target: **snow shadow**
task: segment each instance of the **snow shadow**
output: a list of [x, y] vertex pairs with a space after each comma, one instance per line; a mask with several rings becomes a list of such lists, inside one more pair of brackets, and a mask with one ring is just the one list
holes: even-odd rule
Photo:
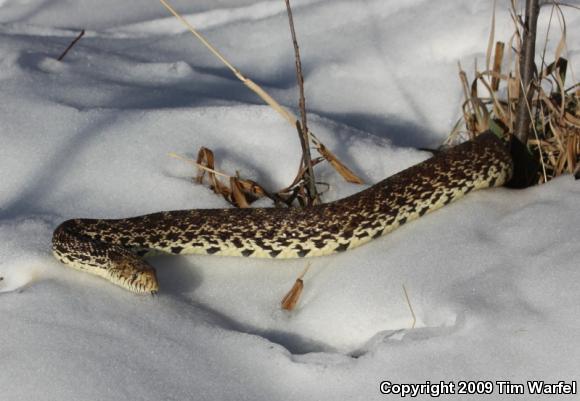
[[34, 214], [42, 214], [45, 212], [40, 205], [44, 197], [54, 189], [63, 176], [69, 169], [74, 168], [74, 159], [66, 155], [77, 154], [84, 148], [101, 133], [106, 131], [106, 128], [115, 124], [117, 120], [117, 116], [113, 115], [108, 115], [89, 124], [67, 140], [60, 146], [56, 148], [52, 155], [47, 158], [45, 162], [37, 162], [38, 168], [31, 174], [27, 178], [27, 184], [20, 193], [0, 209], [0, 221], [15, 218], [23, 215]]
[[156, 266], [157, 275], [161, 286], [161, 296], [168, 296], [199, 310], [205, 315], [211, 317], [211, 321], [223, 329], [252, 335], [263, 338], [271, 343], [279, 345], [286, 349], [292, 354], [298, 355], [315, 352], [337, 352], [337, 350], [327, 344], [293, 333], [286, 332], [282, 330], [265, 330], [245, 323], [216, 309], [205, 303], [192, 300], [188, 295], [201, 284], [202, 277], [195, 272], [187, 258], [176, 256], [160, 256], [151, 259], [152, 265]]
[[394, 145], [398, 147], [427, 148], [437, 146], [436, 134], [432, 131], [411, 121], [397, 119], [389, 115], [379, 115], [367, 113], [335, 113], [320, 111], [315, 111], [318, 115], [345, 125], [371, 134], [381, 138], [387, 139]]
[[[101, 55], [103, 62], [97, 61], [95, 66], [87, 67], [73, 57], [60, 67], [69, 68], [64, 75], [80, 74], [94, 82], [110, 87], [114, 94], [100, 98], [80, 97], [75, 95], [74, 91], [57, 91], [52, 95], [54, 101], [81, 110], [91, 108], [154, 110], [238, 103], [249, 105], [264, 105], [258, 96], [246, 87], [225, 68], [218, 67], [196, 66], [181, 60], [176, 60], [159, 63], [150, 63], [138, 56], [129, 56], [111, 49], [106, 52], [97, 48], [93, 50]], [[437, 134], [427, 128], [428, 124], [419, 124], [390, 115], [381, 115], [374, 113], [334, 113], [310, 106], [308, 111], [330, 120], [390, 141], [394, 145], [401, 147], [423, 148], [437, 146]], [[268, 79], [254, 78], [256, 82], [275, 97], [281, 96], [285, 99], [287, 93], [296, 91], [295, 73], [293, 69], [289, 68]], [[21, 56], [19, 62], [22, 68], [47, 73], [46, 68], [43, 64], [51, 55], [43, 53], [26, 53]], [[107, 67], [105, 61], [112, 57], [120, 69]], [[405, 93], [404, 101], [414, 105], [412, 95]], [[284, 105], [298, 114], [296, 105]], [[304, 73], [308, 79], [308, 67]]]
[[[196, 315], [204, 316], [209, 323], [222, 329], [246, 335], [255, 336], [284, 349], [294, 357], [299, 357], [295, 361], [307, 363], [310, 359], [302, 357], [308, 354], [319, 354], [320, 358], [324, 359], [324, 355], [338, 355], [349, 358], [356, 359], [374, 351], [384, 343], [398, 343], [402, 341], [424, 341], [434, 337], [446, 336], [451, 334], [463, 325], [463, 318], [450, 311], [457, 318], [455, 324], [429, 327], [405, 328], [378, 331], [360, 345], [345, 349], [339, 349], [331, 344], [310, 337], [302, 334], [281, 329], [259, 327], [248, 323], [227, 313], [223, 312], [203, 301], [192, 299], [191, 295], [200, 285], [203, 279], [192, 267], [189, 259], [177, 256], [160, 256], [151, 259], [152, 264], [157, 267], [157, 273], [161, 286], [160, 296], [171, 298], [180, 303], [186, 305], [193, 310], [197, 310]], [[279, 311], [290, 319], [293, 312]], [[317, 357], [311, 362], [316, 362]]]

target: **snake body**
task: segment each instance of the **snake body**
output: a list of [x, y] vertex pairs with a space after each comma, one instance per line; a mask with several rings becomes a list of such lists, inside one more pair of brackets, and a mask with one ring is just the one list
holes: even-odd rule
[[404, 224], [439, 208], [477, 189], [502, 185], [511, 178], [513, 168], [512, 159], [503, 142], [491, 133], [486, 133], [396, 174], [356, 194], [333, 202], [305, 208], [198, 209], [160, 212], [126, 219], [76, 219], [65, 221], [53, 232], [52, 249], [56, 258], [67, 265], [105, 278], [116, 284], [136, 293], [155, 293], [159, 289], [154, 269], [141, 256], [154, 250], [171, 254], [198, 254], [274, 258], [294, 258], [326, 255], [351, 249], [390, 232]]

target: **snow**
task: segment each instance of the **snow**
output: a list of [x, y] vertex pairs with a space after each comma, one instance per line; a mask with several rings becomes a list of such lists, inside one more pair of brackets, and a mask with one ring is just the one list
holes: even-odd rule
[[[0, 4], [0, 202], [0, 400], [370, 400], [388, 397], [379, 393], [379, 382], [416, 383], [458, 380], [569, 381], [580, 379], [580, 299], [578, 182], [566, 175], [542, 186], [519, 191], [500, 189], [481, 191], [367, 245], [337, 256], [312, 259], [300, 305], [291, 313], [280, 310], [279, 303], [306, 265], [304, 260], [277, 261], [211, 257], [160, 257], [154, 260], [162, 290], [156, 298], [136, 296], [95, 277], [69, 269], [55, 261], [48, 250], [52, 231], [63, 219], [75, 217], [123, 217], [170, 209], [228, 207], [224, 200], [189, 179], [196, 172], [186, 163], [167, 156], [171, 151], [193, 158], [201, 145], [214, 150], [220, 170], [257, 180], [273, 190], [287, 185], [294, 177], [301, 152], [295, 130], [237, 81], [155, 1], [4, 0]], [[294, 15], [303, 58], [310, 126], [320, 139], [369, 184], [429, 157], [415, 148], [438, 145], [459, 116], [462, 94], [457, 75], [457, 60], [470, 72], [475, 59], [484, 64], [491, 9], [490, 1], [454, 0], [443, 2], [386, 0], [364, 1], [295, 0]], [[297, 94], [292, 50], [283, 1], [230, 0], [185, 2], [172, 1], [233, 63], [294, 112]], [[572, 70], [579, 72], [580, 14], [567, 8], [568, 53]], [[324, 200], [333, 200], [361, 190], [344, 182], [327, 166], [316, 171], [320, 180], [330, 184]], [[496, 38], [508, 39], [511, 32], [506, 0], [498, 2]], [[83, 27], [88, 32], [61, 63], [55, 59]], [[418, 322], [414, 328], [402, 287], [407, 290]], [[548, 7], [538, 23], [543, 30], [548, 25]], [[547, 45], [553, 51], [559, 41], [555, 35]], [[486, 399], [507, 399], [496, 391]], [[447, 399], [470, 399], [456, 394]]]

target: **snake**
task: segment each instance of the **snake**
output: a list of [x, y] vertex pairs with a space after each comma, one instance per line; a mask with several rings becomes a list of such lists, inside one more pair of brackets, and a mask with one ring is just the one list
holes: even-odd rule
[[489, 131], [458, 145], [437, 153], [432, 157], [397, 173], [353, 195], [334, 201], [308, 207], [270, 208], [218, 208], [165, 211], [134, 217], [118, 219], [71, 219], [60, 224], [53, 233], [52, 252], [57, 259], [70, 267], [102, 277], [117, 285], [137, 294], [155, 294], [160, 290], [155, 270], [145, 259], [153, 253], [180, 255], [196, 254], [251, 257], [278, 259], [322, 256], [350, 250], [391, 232], [404, 224], [440, 208], [478, 189], [501, 186], [510, 180], [513, 173], [513, 161], [505, 142]]

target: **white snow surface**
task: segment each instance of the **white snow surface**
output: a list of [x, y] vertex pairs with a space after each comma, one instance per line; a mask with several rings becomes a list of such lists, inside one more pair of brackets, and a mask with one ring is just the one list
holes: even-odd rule
[[[551, 381], [580, 379], [580, 241], [580, 184], [567, 175], [540, 187], [517, 191], [503, 188], [481, 191], [367, 245], [339, 255], [313, 259], [301, 301], [294, 312], [280, 311], [280, 301], [307, 264], [304, 260], [278, 261], [215, 257], [161, 257], [154, 260], [162, 289], [157, 297], [139, 297], [98, 278], [62, 266], [49, 254], [51, 232], [62, 220], [75, 217], [124, 217], [162, 210], [228, 206], [225, 201], [189, 179], [196, 173], [190, 165], [166, 156], [173, 151], [194, 158], [201, 145], [214, 149], [220, 170], [252, 178], [275, 190], [288, 184], [295, 174], [301, 150], [294, 129], [236, 80], [156, 0], [2, 0], [0, 6], [0, 277], [0, 400], [371, 400], [400, 398], [379, 394], [379, 382], [408, 383], [471, 380]], [[302, 53], [311, 129], [369, 184], [429, 157], [415, 148], [438, 145], [459, 116], [462, 92], [457, 75], [457, 60], [469, 71], [475, 61], [484, 64], [492, 2], [484, 0], [421, 1], [417, 0], [295, 0], [294, 16]], [[295, 113], [297, 101], [293, 53], [283, 1], [229, 0], [172, 1], [233, 63]], [[570, 68], [579, 72], [580, 13], [565, 7]], [[324, 196], [326, 202], [359, 191], [361, 187], [345, 184], [329, 166], [317, 170], [318, 178], [331, 186]], [[496, 38], [509, 40], [511, 29], [506, 1], [498, 1]], [[55, 59], [83, 27], [88, 32], [61, 63]], [[406, 287], [418, 322], [415, 329], [402, 287]], [[550, 8], [544, 8], [539, 25], [543, 33], [548, 24]], [[558, 46], [556, 34], [548, 42], [548, 51]], [[485, 399], [509, 399], [496, 391]], [[470, 396], [450, 395], [443, 399], [466, 399]]]

